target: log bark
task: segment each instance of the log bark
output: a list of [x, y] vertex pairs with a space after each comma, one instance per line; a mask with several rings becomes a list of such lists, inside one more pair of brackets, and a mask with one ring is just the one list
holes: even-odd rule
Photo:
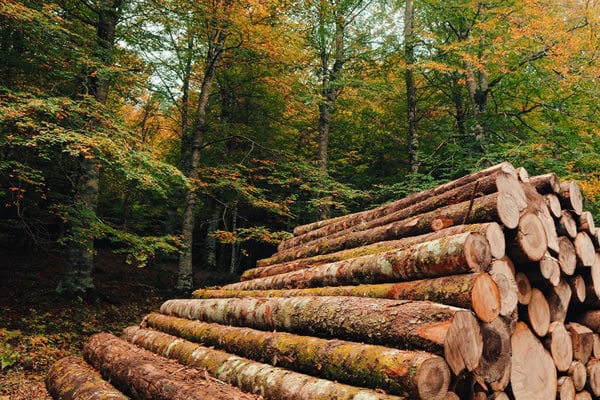
[[395, 250], [322, 265], [307, 269], [278, 275], [225, 285], [222, 289], [231, 290], [258, 290], [349, 285], [364, 283], [381, 283], [403, 281], [464, 273], [478, 272], [485, 271], [491, 262], [490, 246], [484, 236], [474, 233], [462, 234], [415, 245], [405, 250]]
[[523, 322], [518, 322], [514, 333], [511, 338], [512, 351], [511, 366], [511, 383], [513, 394], [516, 400], [543, 399], [551, 399], [555, 398], [557, 389], [557, 373], [551, 355], [546, 351], [541, 343]]
[[560, 183], [560, 191], [558, 194], [563, 209], [571, 210], [577, 215], [581, 215], [583, 208], [583, 196], [580, 187], [577, 182], [573, 181], [566, 181]]
[[547, 337], [545, 339], [546, 348], [549, 350], [557, 370], [561, 372], [567, 372], [573, 361], [573, 344], [569, 333], [565, 326], [562, 322], [556, 321], [550, 324]]
[[391, 394], [407, 396], [422, 399], [432, 398], [443, 399], [447, 392], [450, 381], [450, 371], [446, 363], [441, 357], [424, 352], [399, 350], [385, 347], [338, 340], [329, 340], [280, 332], [268, 332], [201, 322], [155, 314], [150, 314], [145, 319], [145, 323], [153, 328], [172, 335], [247, 358], [307, 374], [356, 386], [380, 388]]
[[558, 378], [557, 396], [557, 400], [575, 400], [576, 391], [572, 379], [568, 376], [562, 376]]
[[596, 253], [595, 248], [591, 239], [587, 233], [583, 232], [579, 232], [575, 238], [573, 244], [574, 245], [577, 258], [578, 265], [585, 267], [591, 267], [595, 261]]
[[[405, 204], [418, 202], [422, 200], [465, 185], [478, 180], [483, 177], [495, 174], [500, 172], [506, 174], [510, 174], [516, 176], [516, 170], [509, 162], [504, 162], [483, 170], [475, 172], [434, 188], [410, 195], [395, 202], [381, 206], [373, 210], [373, 214], [382, 215], [389, 212], [389, 207], [398, 207], [403, 208]], [[343, 216], [299, 226], [294, 229], [294, 235], [298, 236], [332, 223], [348, 218], [348, 216]], [[361, 212], [350, 215], [357, 219], [357, 215], [362, 215], [366, 212]]]
[[185, 400], [202, 399], [258, 399], [258, 396], [245, 393], [234, 387], [209, 378], [198, 370], [183, 367], [178, 364], [170, 362], [114, 336], [107, 333], [100, 333], [91, 337], [85, 345], [83, 351], [86, 361], [99, 370], [106, 379], [136, 399], [172, 400], [177, 399]]
[[509, 229], [517, 228], [520, 213], [517, 203], [513, 196], [505, 193], [495, 193], [490, 195], [479, 197], [470, 202], [464, 202], [440, 208], [436, 210], [389, 224], [364, 231], [336, 234], [309, 242], [300, 247], [282, 251], [271, 257], [270, 262], [279, 263], [296, 259], [309, 257], [319, 254], [330, 253], [345, 249], [354, 248], [378, 242], [423, 234], [444, 229], [454, 225], [494, 222], [499, 222]]
[[569, 368], [568, 372], [568, 376], [570, 376], [572, 380], [575, 387], [576, 391], [580, 392], [584, 388], [587, 381], [587, 371], [584, 364], [580, 361], [574, 360]]
[[499, 314], [501, 305], [498, 287], [491, 277], [486, 273], [475, 273], [473, 274], [452, 275], [435, 278], [397, 283], [349, 286], [320, 287], [301, 289], [242, 290], [210, 289], [200, 289], [193, 292], [193, 297], [200, 299], [243, 297], [287, 297], [310, 296], [348, 296], [405, 300], [425, 300], [466, 309], [474, 311], [478, 318], [484, 322], [492, 322]]
[[588, 377], [587, 382], [587, 388], [597, 399], [600, 395], [600, 360], [592, 358], [588, 361], [586, 365], [586, 369]]
[[78, 357], [70, 356], [59, 360], [52, 365], [46, 376], [45, 381], [46, 387], [51, 396], [55, 399], [68, 400], [103, 400], [107, 399], [122, 400], [128, 400], [129, 398], [103, 379], [101, 375], [88, 364]]
[[531, 176], [528, 183], [534, 187], [541, 194], [555, 194], [560, 192], [560, 182], [558, 176], [554, 173], [548, 173], [543, 175]]
[[548, 248], [545, 230], [540, 218], [530, 212], [526, 212], [520, 217], [517, 230], [514, 238], [507, 238], [508, 244], [507, 248], [508, 256], [516, 263], [527, 263], [541, 260], [546, 253]]
[[416, 244], [469, 232], [474, 233], [479, 233], [485, 236], [489, 243], [492, 257], [497, 258], [503, 257], [505, 253], [505, 238], [501, 227], [496, 222], [490, 223], [454, 226], [439, 231], [417, 236], [408, 237], [403, 239], [380, 242], [352, 249], [297, 259], [287, 262], [279, 263], [279, 255], [277, 254], [270, 258], [258, 260], [257, 267], [244, 272], [241, 277], [242, 281], [285, 273], [324, 264], [391, 250], [405, 249]]
[[349, 215], [342, 219], [306, 233], [281, 242], [278, 247], [278, 251], [282, 251], [295, 248], [309, 242], [334, 235], [343, 235], [352, 232], [367, 230], [429, 212], [454, 204], [473, 201], [477, 197], [498, 192], [507, 193], [516, 198], [524, 199], [524, 195], [519, 183], [514, 174], [499, 171], [493, 175], [487, 176], [462, 186], [431, 196], [421, 197], [417, 200], [402, 199], [384, 207]]
[[[446, 355], [446, 360], [455, 374], [461, 371], [460, 360], [470, 371], [479, 364], [483, 345], [479, 324], [470, 311], [429, 302], [419, 301], [355, 298], [357, 297], [319, 297], [214, 299], [204, 300], [170, 300], [161, 305], [161, 313], [175, 315], [180, 317], [224, 324], [252, 327], [256, 329], [290, 331], [300, 334], [312, 335], [378, 344], [405, 349], [420, 349], [440, 355], [450, 352], [458, 356], [450, 359]], [[458, 345], [451, 342], [452, 334], [456, 329], [459, 336]]]
[[208, 348], [161, 332], [130, 327], [123, 332], [123, 337], [136, 345], [166, 357], [176, 360], [180, 363], [193, 368], [206, 371], [221, 381], [236, 385], [243, 391], [255, 393], [263, 397], [286, 400], [333, 399], [354, 399], [363, 398], [371, 400], [401, 400], [406, 398], [376, 392], [372, 390], [350, 386], [294, 372], [284, 369], [253, 361], [224, 352]]
[[594, 341], [592, 330], [585, 326], [575, 322], [571, 322], [565, 326], [570, 333], [573, 344], [573, 353], [574, 359], [580, 361], [584, 364], [586, 364], [592, 354]]

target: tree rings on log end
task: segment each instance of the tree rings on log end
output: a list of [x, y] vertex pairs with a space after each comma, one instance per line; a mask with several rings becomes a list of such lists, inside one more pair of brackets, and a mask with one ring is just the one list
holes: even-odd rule
[[465, 368], [469, 371], [473, 371], [479, 364], [483, 350], [483, 341], [479, 323], [476, 317], [469, 311], [457, 311], [447, 332], [444, 344], [444, 350], [445, 358], [452, 371], [455, 375], [459, 375]]
[[471, 233], [465, 241], [464, 250], [467, 264], [471, 269], [473, 271], [483, 271], [487, 270], [492, 260], [489, 242], [484, 235], [477, 233]]
[[493, 279], [487, 274], [480, 274], [474, 279], [471, 295], [471, 301], [473, 310], [480, 319], [485, 322], [491, 322], [497, 318], [501, 309], [501, 303], [499, 290], [497, 285]]
[[556, 397], [557, 385], [557, 371], [551, 356], [544, 348], [541, 343], [529, 329], [524, 322], [518, 322], [514, 333], [511, 338], [512, 351], [511, 366], [511, 384], [515, 400], [548, 399], [553, 399]]
[[490, 223], [487, 227], [485, 232], [485, 236], [489, 244], [490, 248], [491, 256], [497, 259], [504, 257], [506, 250], [506, 242], [504, 233], [501, 226], [497, 223]]
[[437, 399], [441, 400], [446, 398], [451, 380], [450, 370], [446, 362], [441, 358], [431, 358], [423, 362], [418, 368], [416, 378], [418, 395], [420, 399]]
[[539, 217], [532, 213], [528, 212], [519, 218], [517, 238], [517, 243], [523, 255], [530, 261], [537, 261], [541, 260], [547, 250], [547, 239], [543, 224]]
[[496, 206], [499, 220], [505, 227], [509, 229], [516, 229], [519, 223], [519, 219], [520, 211], [516, 200], [512, 194], [505, 192], [500, 192], [497, 198], [497, 202]]

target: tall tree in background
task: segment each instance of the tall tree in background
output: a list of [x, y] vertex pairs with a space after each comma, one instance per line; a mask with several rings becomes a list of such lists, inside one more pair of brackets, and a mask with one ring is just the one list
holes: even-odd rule
[[407, 137], [409, 152], [409, 171], [412, 173], [417, 173], [420, 165], [419, 156], [419, 139], [417, 127], [417, 98], [415, 78], [413, 69], [416, 62], [416, 49], [414, 27], [413, 28], [415, 12], [413, 0], [406, 0], [404, 15], [404, 27], [403, 31], [404, 45], [404, 52], [406, 63], [405, 77], [406, 91], [407, 115], [407, 127], [408, 137]]
[[[98, 103], [105, 105], [108, 99], [110, 68], [113, 62], [116, 29], [121, 9], [124, 4], [124, 0], [99, 0], [93, 3], [85, 3], [86, 11], [78, 10], [71, 7], [82, 7], [82, 5], [70, 4], [66, 0], [62, 5], [70, 18], [77, 18], [82, 22], [94, 25], [96, 33], [96, 55], [98, 62], [96, 67], [89, 70], [86, 77], [88, 93], [82, 93], [92, 95]], [[95, 290], [92, 278], [94, 247], [94, 237], [84, 240], [79, 237], [76, 241], [73, 234], [67, 244], [67, 256], [61, 280], [57, 288], [58, 292], [69, 297], [85, 296]], [[83, 215], [87, 215], [89, 219], [95, 217], [98, 202], [100, 169], [98, 161], [92, 156], [80, 156], [80, 162], [76, 178], [75, 191], [73, 201], [74, 207]], [[80, 230], [83, 226], [72, 226], [68, 229]]]

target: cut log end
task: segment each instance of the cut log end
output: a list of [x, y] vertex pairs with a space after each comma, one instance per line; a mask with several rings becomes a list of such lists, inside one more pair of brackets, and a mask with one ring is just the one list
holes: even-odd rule
[[583, 208], [583, 197], [580, 186], [574, 181], [567, 181], [560, 184], [560, 191], [559, 195], [563, 208], [572, 210], [576, 215], [581, 215]]
[[467, 263], [472, 271], [483, 271], [487, 270], [491, 262], [492, 258], [489, 242], [484, 235], [477, 233], [472, 233], [466, 238], [464, 246], [464, 250]]
[[581, 265], [585, 267], [591, 267], [595, 261], [595, 256], [596, 252], [592, 241], [590, 237], [587, 233], [583, 232], [579, 232], [575, 238], [573, 244], [574, 245], [577, 258], [577, 262]]
[[555, 398], [557, 389], [557, 372], [550, 354], [546, 351], [541, 343], [523, 322], [518, 322], [511, 339], [512, 350], [511, 369], [511, 383], [514, 396], [516, 400], [542, 399], [551, 399]]
[[515, 280], [517, 284], [517, 296], [519, 304], [526, 305], [530, 303], [532, 292], [532, 288], [529, 279], [526, 274], [522, 272], [518, 272], [515, 276]]
[[504, 233], [501, 226], [496, 223], [490, 223], [486, 230], [485, 235], [490, 247], [491, 256], [497, 259], [501, 258], [505, 255], [506, 249], [506, 242]]
[[471, 297], [472, 306], [473, 310], [480, 319], [485, 322], [490, 322], [497, 318], [501, 309], [500, 293], [497, 285], [489, 275], [485, 274], [480, 274], [474, 279]]
[[521, 217], [518, 224], [517, 243], [524, 257], [530, 261], [537, 261], [541, 260], [547, 250], [548, 246], [545, 230], [542, 221], [535, 214], [527, 212]]
[[555, 320], [550, 326], [548, 335], [546, 339], [546, 344], [549, 349], [555, 364], [558, 371], [567, 372], [573, 361], [573, 347], [570, 335], [563, 323]]
[[516, 282], [514, 278], [514, 275], [509, 263], [503, 259], [501, 260], [494, 260], [490, 269], [490, 275], [497, 285], [500, 295], [501, 306], [500, 315], [504, 316], [508, 316], [512, 314], [516, 308], [518, 303], [518, 291]]
[[476, 317], [470, 311], [457, 311], [446, 334], [444, 345], [444, 350], [445, 358], [454, 375], [458, 375], [466, 368], [469, 372], [478, 367], [483, 351], [483, 340], [479, 324]]
[[557, 400], [574, 400], [576, 395], [576, 391], [573, 382], [572, 378], [568, 376], [562, 376], [558, 379]]
[[497, 201], [497, 208], [498, 216], [500, 221], [505, 227], [509, 229], [514, 229], [518, 227], [519, 221], [520, 211], [516, 200], [512, 194], [503, 192], [499, 193]]
[[416, 378], [418, 394], [420, 399], [445, 399], [451, 379], [450, 369], [445, 361], [440, 358], [432, 358], [423, 362], [418, 369]]
[[539, 289], [533, 287], [532, 292], [531, 299], [527, 307], [527, 312], [530, 325], [534, 332], [540, 337], [545, 336], [549, 328], [551, 320], [550, 308], [545, 296]]

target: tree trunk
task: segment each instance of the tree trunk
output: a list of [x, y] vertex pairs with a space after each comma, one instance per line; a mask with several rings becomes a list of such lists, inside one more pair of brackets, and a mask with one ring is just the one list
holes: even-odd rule
[[[99, 192], [99, 184], [100, 166], [95, 157], [87, 158], [81, 155], [80, 159], [78, 175], [73, 202], [81, 220], [73, 223], [68, 229], [69, 239], [66, 245], [66, 259], [61, 279], [56, 290], [61, 295], [72, 298], [88, 298], [95, 290], [92, 277], [93, 266], [94, 240], [89, 233], [82, 232], [86, 229], [89, 229], [87, 219], [95, 218]], [[110, 67], [113, 63], [114, 44], [116, 28], [119, 16], [119, 9], [123, 0], [102, 0], [96, 9], [98, 17], [96, 28], [96, 38], [100, 51], [98, 55], [103, 67]], [[109, 80], [103, 76], [103, 72], [93, 71], [96, 72], [89, 83], [91, 92], [98, 103], [105, 105], [108, 97]]]
[[487, 270], [491, 260], [489, 245], [484, 236], [476, 233], [466, 233], [458, 235], [414, 245], [404, 250], [395, 250], [322, 265], [298, 271], [226, 285], [222, 289], [243, 290], [257, 290], [327, 286], [351, 285], [365, 283], [380, 283], [411, 280], [463, 273], [479, 272]]
[[47, 374], [45, 380], [47, 390], [54, 399], [69, 400], [103, 400], [105, 399], [124, 400], [130, 399], [103, 379], [101, 375], [88, 364], [78, 357], [72, 356], [60, 359], [52, 365]]
[[473, 310], [480, 320], [487, 322], [494, 320], [500, 313], [500, 297], [497, 285], [487, 273], [475, 273], [461, 275], [451, 275], [436, 278], [396, 283], [351, 286], [323, 287], [300, 289], [239, 290], [215, 289], [199, 289], [193, 292], [193, 297], [199, 299], [245, 297], [288, 297], [311, 296], [347, 296], [377, 298], [415, 300], [426, 300], [457, 307]]
[[170, 400], [179, 399], [191, 400], [224, 399], [259, 399], [260, 397], [244, 393], [238, 389], [213, 379], [208, 378], [205, 373], [192, 368], [183, 367], [179, 364], [168, 361], [146, 350], [137, 347], [108, 333], [100, 333], [91, 337], [85, 345], [83, 351], [86, 361], [99, 370], [106, 379], [136, 399]]
[[227, 353], [209, 348], [160, 332], [131, 327], [126, 329], [122, 335], [125, 339], [137, 345], [196, 369], [206, 371], [221, 381], [236, 385], [245, 391], [255, 393], [268, 398], [286, 400], [338, 399], [343, 400], [359, 399], [372, 400], [402, 400], [406, 398], [379, 393], [373, 390], [360, 388], [329, 381], [256, 362]]
[[157, 314], [151, 314], [144, 319], [150, 327], [175, 336], [261, 362], [315, 376], [356, 386], [380, 388], [391, 394], [408, 396], [414, 398], [443, 398], [450, 382], [450, 371], [445, 361], [438, 356], [423, 352], [398, 350], [386, 347], [362, 344], [338, 340], [329, 340], [280, 332], [269, 332], [193, 321]]
[[518, 322], [514, 333], [511, 338], [512, 351], [511, 366], [511, 383], [513, 394], [516, 400], [543, 399], [555, 399], [557, 388], [557, 371], [551, 356], [544, 348], [542, 344], [529, 329], [526, 324], [522, 322]]
[[420, 167], [419, 152], [419, 138], [417, 128], [418, 117], [417, 116], [417, 98], [416, 87], [413, 68], [416, 60], [415, 53], [415, 39], [413, 31], [414, 13], [414, 5], [413, 0], [406, 0], [405, 4], [404, 21], [404, 29], [403, 33], [404, 39], [404, 50], [406, 65], [405, 76], [406, 92], [408, 136], [407, 137], [409, 161], [409, 173], [417, 173]]
[[[194, 217], [197, 194], [195, 185], [199, 177], [198, 172], [200, 165], [201, 152], [206, 126], [206, 114], [209, 97], [211, 93], [217, 65], [221, 58], [227, 34], [214, 26], [213, 36], [207, 53], [205, 70], [200, 92], [192, 134], [192, 146], [190, 168], [188, 176], [193, 185], [186, 192], [182, 223], [182, 228], [181, 232], [183, 248], [179, 260], [176, 290], [183, 293], [191, 291], [193, 287], [193, 256], [192, 252], [194, 225]], [[223, 6], [225, 10], [230, 6], [230, 1], [226, 1]]]
[[[449, 353], [458, 354], [452, 359], [445, 357], [455, 374], [463, 369], [456, 366], [456, 360], [465, 360], [462, 367], [474, 368], [478, 365], [483, 345], [477, 320], [469, 311], [428, 302], [346, 297], [325, 297], [264, 298], [242, 298], [195, 300], [170, 300], [161, 305], [161, 313], [186, 318], [231, 325], [252, 327], [258, 329], [292, 331], [296, 333], [344, 339], [407, 349], [419, 349], [439, 354]], [[448, 342], [447, 333], [456, 331], [455, 342]], [[454, 317], [459, 313], [461, 326], [455, 326]]]

